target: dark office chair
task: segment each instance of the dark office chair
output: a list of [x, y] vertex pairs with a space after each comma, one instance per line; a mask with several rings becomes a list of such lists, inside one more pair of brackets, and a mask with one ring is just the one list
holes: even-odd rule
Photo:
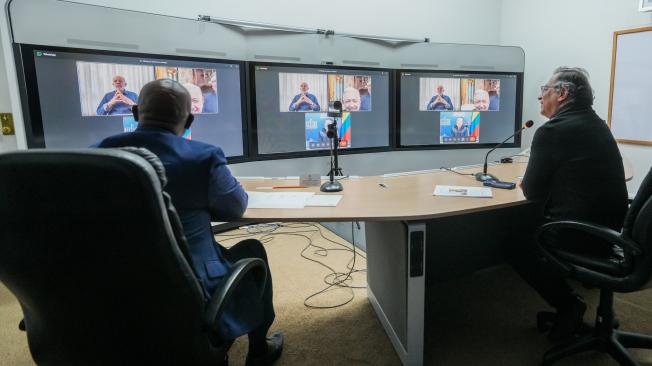
[[[596, 350], [610, 354], [621, 365], [638, 365], [625, 348], [641, 348], [652, 349], [652, 337], [618, 330], [613, 311], [613, 292], [633, 292], [652, 287], [652, 265], [652, 169], [644, 179], [636, 196], [632, 202], [626, 216], [622, 234], [611, 229], [585, 222], [567, 221], [552, 222], [542, 226], [537, 233], [537, 241], [546, 261], [570, 277], [588, 286], [600, 288], [600, 300], [595, 325], [591, 332], [567, 344], [560, 345], [549, 350], [544, 356], [543, 365], [549, 365], [558, 360], [570, 355], [589, 350]], [[596, 242], [613, 244], [618, 247], [613, 256], [605, 257], [579, 254], [550, 245], [545, 239], [548, 230], [579, 230], [596, 238]]]
[[29, 151], [0, 154], [0, 279], [18, 299], [22, 308], [30, 351], [35, 362], [44, 365], [222, 365], [228, 362], [226, 353], [232, 341], [224, 338], [216, 325], [229, 301], [244, 281], [260, 283], [260, 295], [267, 277], [265, 263], [259, 259], [247, 259], [237, 262], [223, 280], [223, 284], [208, 302], [190, 264], [189, 253], [180, 222], [167, 194], [163, 192], [166, 181], [164, 169], [157, 157], [142, 148], [129, 151], [102, 149], [70, 151]]

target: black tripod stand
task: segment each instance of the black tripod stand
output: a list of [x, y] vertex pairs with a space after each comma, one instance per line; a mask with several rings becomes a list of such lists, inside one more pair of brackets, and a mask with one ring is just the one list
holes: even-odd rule
[[334, 118], [334, 122], [328, 125], [327, 136], [330, 138], [331, 144], [330, 156], [331, 160], [331, 167], [329, 173], [327, 174], [329, 177], [329, 181], [324, 183], [319, 189], [323, 192], [338, 192], [344, 190], [340, 182], [334, 181], [334, 176], [343, 176], [342, 170], [338, 164], [338, 149], [340, 140], [337, 129], [337, 118], [341, 118], [342, 114], [342, 106], [340, 101], [334, 101], [334, 107], [337, 111], [328, 113], [328, 116]]

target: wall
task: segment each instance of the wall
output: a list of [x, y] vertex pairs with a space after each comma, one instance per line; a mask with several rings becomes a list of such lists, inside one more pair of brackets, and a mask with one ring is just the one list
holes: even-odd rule
[[[298, 2], [294, 0], [275, 0], [272, 7], [268, 0], [244, 0], [237, 2], [222, 0], [194, 0], [181, 3], [174, 0], [87, 0], [78, 2], [191, 18], [195, 18], [200, 14], [223, 18], [310, 28], [331, 29], [341, 32], [415, 38], [430, 37], [432, 42], [487, 44], [499, 44], [499, 21], [501, 0], [473, 0], [473, 6], [469, 6], [469, 1], [445, 0], [409, 0], [398, 3], [390, 1], [365, 1], [333, 0], [324, 3], [312, 2]], [[460, 26], [461, 17], [464, 24]]]
[[[8, 85], [7, 73], [7, 69], [5, 66], [4, 53], [2, 47], [0, 47], [0, 112], [10, 112], [12, 111]], [[5, 151], [16, 149], [17, 145], [16, 138], [15, 136], [5, 136], [0, 133], [0, 152]], [[0, 29], [0, 37], [5, 36]]]
[[[539, 86], [546, 83], [554, 69], [559, 66], [579, 66], [585, 68], [591, 75], [591, 82], [595, 92], [594, 108], [599, 115], [606, 120], [608, 112], [613, 35], [613, 31], [652, 25], [652, 13], [642, 13], [637, 11], [639, 0], [621, 0], [617, 1], [603, 0], [549, 0], [544, 2], [532, 0], [503, 0], [500, 31], [500, 44], [518, 46], [525, 49], [524, 119], [533, 119], [539, 125], [547, 119], [539, 115], [539, 105], [537, 99], [539, 92]], [[620, 144], [621, 154], [631, 162], [634, 172], [634, 178], [628, 185], [630, 195], [634, 194], [652, 164], [652, 147]], [[533, 131], [525, 136], [524, 144], [529, 145]]]

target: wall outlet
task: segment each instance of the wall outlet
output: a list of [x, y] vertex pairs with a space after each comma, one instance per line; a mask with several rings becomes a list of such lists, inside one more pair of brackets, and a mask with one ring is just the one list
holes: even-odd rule
[[0, 128], [2, 132], [2, 135], [15, 135], [15, 131], [13, 119], [13, 115], [10, 113], [0, 113]]

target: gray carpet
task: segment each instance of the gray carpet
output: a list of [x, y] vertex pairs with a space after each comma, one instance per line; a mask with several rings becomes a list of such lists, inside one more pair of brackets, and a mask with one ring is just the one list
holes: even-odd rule
[[[543, 352], [551, 346], [543, 335], [537, 332], [534, 321], [535, 313], [546, 307], [529, 288], [506, 266], [501, 266], [438, 285], [435, 290], [441, 294], [436, 302], [429, 305], [426, 344], [426, 365], [537, 365]], [[307, 296], [325, 287], [323, 280], [328, 271], [314, 263], [300, 257], [300, 253], [307, 243], [307, 239], [299, 236], [277, 235], [266, 244], [273, 276], [277, 316], [273, 329], [282, 329], [286, 337], [286, 346], [279, 365], [399, 365], [400, 361], [368, 301], [365, 290], [354, 290], [355, 298], [349, 303], [339, 308], [324, 310], [306, 308], [303, 303]], [[33, 365], [27, 346], [25, 334], [16, 329], [22, 316], [16, 300], [6, 288], [0, 285], [0, 365]], [[616, 310], [623, 329], [652, 334], [652, 291], [617, 296]], [[605, 354], [586, 353], [557, 364], [562, 365], [594, 366], [615, 365]], [[351, 257], [350, 252], [332, 250], [326, 259], [313, 251], [307, 251], [310, 258], [321, 260], [342, 272]], [[315, 305], [333, 305], [348, 300], [352, 292], [346, 289], [338, 289], [312, 299]], [[238, 340], [230, 351], [231, 365], [243, 365], [246, 349], [246, 337]], [[598, 292], [580, 289], [591, 306], [585, 317], [585, 321], [592, 321]], [[652, 365], [652, 351], [633, 351], [643, 365]], [[308, 233], [315, 243], [326, 248], [342, 248], [323, 239], [316, 233]], [[365, 273], [356, 273], [354, 285], [364, 285]], [[359, 257], [355, 268], [363, 268], [365, 264]], [[220, 241], [226, 245], [235, 243], [237, 239]], [[326, 233], [328, 238], [344, 242], [332, 234]]]

